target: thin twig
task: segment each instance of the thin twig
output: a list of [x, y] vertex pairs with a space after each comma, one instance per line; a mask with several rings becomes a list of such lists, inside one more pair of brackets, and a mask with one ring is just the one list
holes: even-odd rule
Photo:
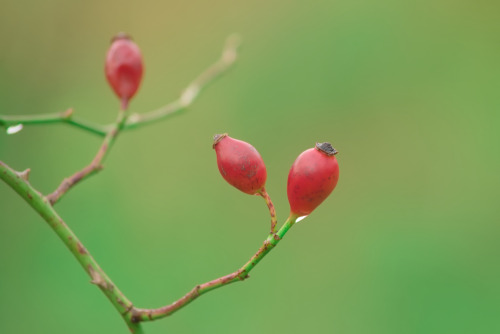
[[92, 123], [78, 118], [73, 115], [73, 109], [69, 109], [63, 112], [47, 114], [33, 115], [22, 115], [18, 116], [8, 115], [0, 115], [0, 126], [9, 127], [19, 125], [37, 125], [55, 123], [66, 123], [90, 132], [104, 137], [108, 131], [107, 127], [102, 125]]
[[122, 293], [101, 268], [90, 253], [54, 209], [46, 197], [32, 187], [27, 179], [29, 171], [19, 172], [15, 171], [0, 161], [0, 178], [12, 188], [45, 220], [73, 254], [90, 277], [92, 283], [98, 286], [121, 315], [132, 333], [137, 334], [143, 333], [139, 323], [163, 318], [177, 311], [201, 295], [207, 292], [234, 282], [245, 280], [250, 272], [280, 241], [294, 224], [298, 217], [292, 214], [275, 234], [270, 234], [256, 253], [238, 270], [230, 274], [202, 284], [195, 287], [183, 297], [171, 304], [155, 309], [142, 309], [134, 307], [131, 301]]
[[68, 177], [63, 180], [56, 190], [47, 196], [49, 202], [53, 205], [71, 188], [78, 183], [102, 169], [102, 163], [123, 126], [126, 120], [125, 111], [121, 110], [115, 124], [111, 128], [111, 129], [107, 134], [102, 144], [92, 162], [81, 170]]
[[163, 318], [172, 314], [188, 304], [203, 294], [207, 292], [237, 281], [242, 281], [249, 277], [248, 274], [279, 242], [294, 224], [298, 216], [291, 215], [282, 226], [277, 233], [270, 234], [263, 244], [250, 260], [246, 263], [238, 270], [230, 274], [196, 286], [188, 293], [173, 303], [156, 309], [145, 309], [135, 308], [131, 311], [132, 315], [132, 321], [137, 323], [142, 322], [151, 321]]
[[275, 208], [271, 199], [265, 188], [263, 187], [259, 193], [259, 194], [265, 201], [268, 207], [270, 213], [271, 219], [271, 229], [270, 233], [273, 234], [276, 232], [277, 222], [277, 220]]
[[135, 113], [130, 115], [125, 125], [124, 129], [132, 129], [153, 122], [164, 119], [177, 113], [182, 111], [191, 105], [204, 87], [228, 69], [237, 59], [237, 51], [241, 43], [239, 35], [230, 35], [227, 39], [220, 59], [203, 72], [194, 80], [184, 90], [178, 99], [156, 110], [141, 114]]

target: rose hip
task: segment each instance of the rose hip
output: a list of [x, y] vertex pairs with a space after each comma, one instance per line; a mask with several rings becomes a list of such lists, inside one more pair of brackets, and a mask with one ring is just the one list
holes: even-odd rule
[[125, 34], [121, 33], [114, 37], [106, 57], [105, 66], [105, 71], [106, 77], [110, 85], [116, 94], [121, 100], [121, 106], [123, 110], [127, 109], [129, 100], [134, 96], [138, 89], [140, 84], [143, 72], [143, 62], [141, 53], [139, 47]]
[[298, 216], [303, 216], [308, 215], [327, 198], [336, 186], [339, 176], [339, 170], [338, 163], [335, 157], [337, 151], [328, 143], [317, 143], [315, 147], [307, 150], [300, 154], [293, 164], [289, 173], [288, 179], [287, 192], [292, 214]]
[[259, 194], [265, 184], [267, 176], [266, 168], [262, 158], [256, 149], [248, 143], [230, 137], [226, 134], [219, 134], [214, 137], [213, 149], [215, 149], [217, 158], [217, 163], [220, 173], [227, 182], [241, 191], [252, 195]]

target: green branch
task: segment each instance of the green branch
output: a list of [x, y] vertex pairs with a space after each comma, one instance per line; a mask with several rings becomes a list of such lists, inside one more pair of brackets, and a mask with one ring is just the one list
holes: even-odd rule
[[83, 268], [91, 278], [91, 283], [97, 285], [110, 301], [115, 308], [122, 316], [132, 333], [138, 334], [142, 332], [139, 325], [132, 322], [130, 311], [134, 306], [116, 286], [100, 267], [88, 251], [73, 232], [56, 212], [51, 205], [48, 199], [30, 185], [28, 180], [29, 170], [22, 172], [16, 172], [5, 164], [0, 161], [0, 178], [19, 194], [48, 224], [72, 253]]
[[29, 169], [23, 172], [17, 172], [0, 161], [0, 178], [19, 194], [49, 225], [73, 254], [91, 279], [91, 283], [97, 285], [110, 301], [115, 308], [121, 315], [132, 333], [139, 334], [143, 333], [139, 323], [163, 318], [170, 315], [205, 293], [234, 282], [245, 280], [250, 272], [281, 240], [296, 221], [297, 216], [291, 215], [276, 233], [271, 233], [256, 253], [238, 270], [230, 274], [196, 286], [187, 294], [173, 303], [157, 309], [142, 309], [134, 307], [131, 301], [122, 293], [101, 268], [86, 248], [68, 226], [56, 212], [47, 198], [30, 185], [28, 180], [29, 174]]
[[79, 128], [101, 136], [105, 136], [107, 132], [106, 126], [96, 124], [77, 118], [73, 116], [73, 109], [69, 109], [63, 112], [47, 114], [33, 115], [10, 116], [8, 115], [0, 115], [0, 126], [3, 126], [7, 128], [19, 125], [40, 125], [54, 123], [64, 123], [72, 125]]

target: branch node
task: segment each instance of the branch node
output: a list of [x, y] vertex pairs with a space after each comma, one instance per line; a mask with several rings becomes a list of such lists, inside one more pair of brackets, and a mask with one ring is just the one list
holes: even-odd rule
[[94, 268], [89, 265], [88, 268], [89, 268], [89, 272], [91, 276], [92, 280], [91, 279], [90, 283], [98, 286], [102, 288], [102, 289], [106, 289], [108, 288], [107, 283], [98, 272], [94, 270]]
[[[134, 309], [135, 309], [135, 308], [132, 303], [122, 314], [121, 312], [122, 316], [125, 315], [130, 312]], [[120, 303], [122, 306], [126, 306], [124, 305]]]
[[240, 281], [244, 281], [245, 279], [250, 278], [250, 277], [246, 271], [241, 269], [239, 271], [238, 269], [237, 276]]
[[184, 107], [186, 107], [190, 105], [197, 96], [200, 90], [199, 87], [193, 86], [191, 86], [186, 89], [185, 89], [181, 95], [180, 100], [180, 104]]
[[142, 321], [141, 312], [134, 307], [130, 310], [131, 312], [131, 317], [130, 319], [132, 323], [138, 323]]

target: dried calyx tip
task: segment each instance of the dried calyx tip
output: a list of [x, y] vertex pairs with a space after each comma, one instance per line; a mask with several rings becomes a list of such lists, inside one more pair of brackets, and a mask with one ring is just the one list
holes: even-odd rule
[[213, 147], [215, 150], [215, 146], [224, 138], [228, 136], [227, 132], [222, 134], [218, 134], [214, 135], [213, 140]]
[[111, 39], [111, 43], [115, 42], [117, 40], [123, 39], [128, 40], [132, 40], [131, 36], [124, 32], [121, 32], [117, 34]]
[[330, 143], [326, 142], [322, 143], [316, 143], [316, 149], [324, 153], [329, 156], [333, 156], [337, 154], [339, 152], [335, 150]]

